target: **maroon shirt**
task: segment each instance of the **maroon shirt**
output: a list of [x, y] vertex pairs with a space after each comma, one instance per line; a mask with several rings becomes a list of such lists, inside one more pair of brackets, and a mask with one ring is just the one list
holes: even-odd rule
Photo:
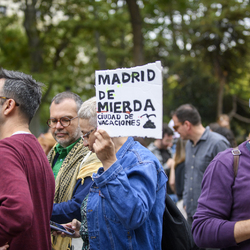
[[19, 249], [40, 250], [51, 249], [50, 227], [49, 223], [52, 211], [55, 185], [54, 178], [51, 168], [46, 156], [34, 135], [28, 134], [18, 134], [7, 138], [0, 140], [0, 246], [4, 246], [7, 241], [10, 245], [9, 250]]

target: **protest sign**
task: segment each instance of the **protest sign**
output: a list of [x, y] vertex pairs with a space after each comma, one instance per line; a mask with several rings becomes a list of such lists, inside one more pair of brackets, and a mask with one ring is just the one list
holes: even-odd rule
[[152, 63], [131, 68], [121, 68], [113, 70], [99, 70], [95, 72], [95, 81], [97, 104], [97, 120], [98, 128], [101, 128], [107, 131], [111, 137], [124, 136], [134, 136], [143, 137], [162, 138], [162, 68], [160, 60]]

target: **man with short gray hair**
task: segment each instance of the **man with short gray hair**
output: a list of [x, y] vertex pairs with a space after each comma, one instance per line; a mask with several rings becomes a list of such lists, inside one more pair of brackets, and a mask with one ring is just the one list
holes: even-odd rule
[[[52, 167], [56, 182], [56, 187], [54, 201], [54, 205], [51, 220], [61, 224], [62, 223], [66, 223], [75, 218], [81, 219], [80, 207], [82, 202], [88, 193], [93, 181], [91, 177], [94, 172], [96, 172], [101, 165], [95, 154], [91, 154], [87, 147], [84, 147], [81, 135], [81, 131], [79, 125], [79, 121], [77, 113], [81, 106], [82, 102], [81, 98], [77, 94], [67, 91], [58, 94], [53, 98], [50, 107], [50, 118], [47, 122], [53, 136], [57, 143], [51, 150], [48, 155], [48, 159]], [[71, 241], [68, 237], [64, 239], [59, 236], [53, 236], [52, 242], [53, 244], [53, 249], [63, 250], [71, 247]]]

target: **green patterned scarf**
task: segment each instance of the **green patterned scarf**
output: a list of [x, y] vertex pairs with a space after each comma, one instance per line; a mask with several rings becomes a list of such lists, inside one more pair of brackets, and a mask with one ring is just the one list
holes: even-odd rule
[[[77, 177], [79, 169], [81, 162], [85, 156], [89, 151], [87, 147], [84, 147], [82, 139], [80, 139], [70, 151], [64, 160], [60, 169], [57, 176], [55, 184], [55, 190], [54, 203], [58, 203], [65, 202], [71, 199], [73, 194], [74, 189], [77, 181]], [[58, 237], [53, 237], [53, 249], [58, 249], [62, 250], [67, 249], [68, 244], [70, 244], [71, 240], [69, 237], [64, 238]], [[51, 165], [55, 156], [54, 146], [48, 155], [48, 159]]]

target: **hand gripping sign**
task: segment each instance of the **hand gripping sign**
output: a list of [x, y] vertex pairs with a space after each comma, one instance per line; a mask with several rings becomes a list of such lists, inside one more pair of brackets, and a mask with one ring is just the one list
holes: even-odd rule
[[98, 128], [101, 128], [107, 131], [111, 137], [126, 136], [133, 136], [157, 138], [162, 139], [162, 68], [160, 60], [152, 63], [131, 68], [121, 68], [113, 70], [100, 70], [95, 72], [95, 81], [97, 104], [97, 118]]

